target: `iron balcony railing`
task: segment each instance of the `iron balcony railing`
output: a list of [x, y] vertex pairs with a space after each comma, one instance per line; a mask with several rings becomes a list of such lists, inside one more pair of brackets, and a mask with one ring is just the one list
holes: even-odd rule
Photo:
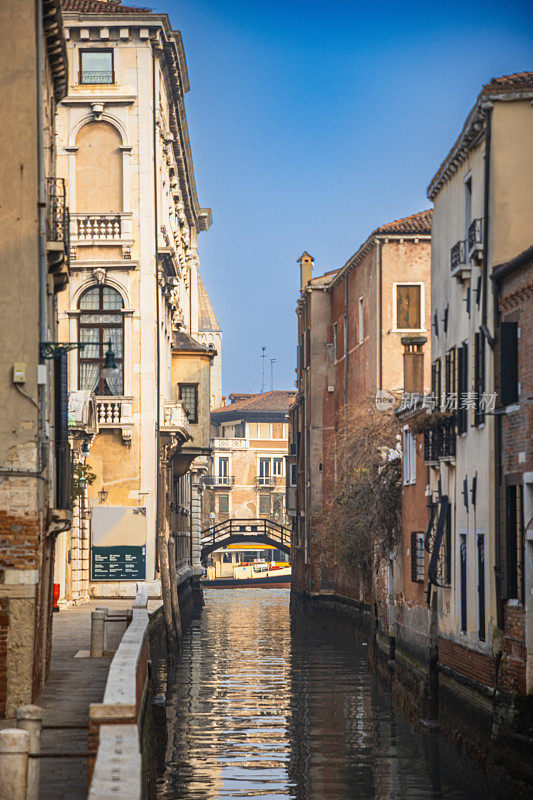
[[68, 245], [69, 237], [69, 215], [66, 203], [66, 194], [65, 179], [52, 177], [46, 179], [47, 198], [46, 221], [46, 226], [47, 240], [51, 242], [62, 242]]
[[84, 70], [79, 72], [79, 84], [115, 84], [114, 71], [96, 71]]
[[456, 440], [455, 419], [452, 417], [439, 420], [435, 425], [424, 432], [424, 458], [426, 462], [436, 462], [440, 459], [447, 458], [453, 458], [456, 454]]
[[472, 221], [468, 229], [468, 247], [469, 251], [476, 249], [483, 244], [483, 219], [479, 218]]
[[259, 487], [274, 487], [276, 482], [275, 476], [261, 476], [257, 475], [256, 478], [256, 485]]
[[205, 486], [210, 487], [222, 487], [227, 488], [233, 486], [235, 483], [235, 476], [216, 476], [204, 476], [203, 481]]
[[466, 241], [462, 240], [457, 242], [451, 249], [451, 270], [454, 270], [462, 264], [466, 264], [467, 260], [466, 245]]

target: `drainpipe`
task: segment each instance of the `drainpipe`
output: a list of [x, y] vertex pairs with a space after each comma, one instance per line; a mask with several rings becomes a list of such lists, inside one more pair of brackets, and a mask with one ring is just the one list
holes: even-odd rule
[[344, 426], [345, 438], [347, 434], [347, 410], [348, 388], [348, 347], [349, 343], [348, 332], [348, 273], [346, 273], [344, 277], [344, 303], [345, 307], [344, 312], [344, 388]]
[[[46, 245], [46, 204], [45, 181], [44, 146], [44, 127], [43, 123], [44, 113], [43, 88], [44, 78], [44, 64], [43, 43], [44, 39], [43, 22], [43, 0], [37, 0], [36, 7], [36, 59], [37, 101], [37, 149], [38, 181], [38, 252], [39, 274], [39, 342], [47, 341], [47, 268]], [[46, 386], [38, 386], [39, 396], [38, 421], [39, 431], [37, 461], [37, 472], [42, 472], [48, 461], [48, 454], [44, 447], [44, 421], [46, 417]], [[39, 363], [44, 364], [44, 360], [39, 353]]]
[[379, 302], [378, 311], [378, 386], [378, 390], [383, 389], [382, 385], [383, 379], [382, 375], [383, 371], [382, 356], [382, 337], [383, 333], [382, 328], [382, 242], [377, 239], [378, 257], [378, 304]]
[[[491, 176], [490, 171], [491, 151], [492, 141], [491, 143], [492, 132], [491, 119], [492, 103], [486, 103], [482, 105], [486, 113], [485, 128], [485, 147], [484, 170], [484, 187], [483, 252], [482, 293], [482, 325], [483, 331], [492, 347], [494, 346], [494, 339], [488, 334], [487, 325], [487, 294], [489, 250], [490, 212], [490, 182]], [[494, 323], [496, 318], [494, 313]]]
[[155, 255], [155, 285], [156, 307], [156, 513], [155, 517], [156, 527], [155, 535], [156, 551], [155, 566], [157, 570], [158, 563], [163, 555], [158, 552], [157, 544], [159, 537], [161, 507], [160, 442], [160, 347], [159, 343], [160, 327], [160, 306], [159, 302], [158, 265], [158, 192], [157, 169], [157, 133], [156, 110], [156, 53], [154, 48], [152, 54], [152, 93], [153, 115], [153, 162], [154, 172], [153, 176], [154, 182], [154, 233]]
[[[309, 454], [308, 449], [309, 445], [308, 428], [308, 380], [310, 373], [310, 352], [307, 352], [307, 304], [310, 300], [310, 296], [304, 300], [304, 340], [306, 347], [306, 361], [304, 379], [304, 451], [305, 455], [304, 466], [304, 564], [307, 565], [309, 560], [309, 544], [308, 540], [309, 534], [308, 507], [308, 474]], [[310, 335], [309, 337], [309, 351], [310, 349]]]

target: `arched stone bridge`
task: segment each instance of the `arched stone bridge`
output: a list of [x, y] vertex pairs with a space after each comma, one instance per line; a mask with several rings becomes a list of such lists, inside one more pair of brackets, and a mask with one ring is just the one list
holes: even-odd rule
[[201, 538], [201, 559], [203, 563], [213, 551], [226, 547], [231, 544], [249, 543], [269, 545], [286, 553], [290, 554], [290, 529], [270, 519], [264, 518], [262, 519], [229, 519], [202, 531]]

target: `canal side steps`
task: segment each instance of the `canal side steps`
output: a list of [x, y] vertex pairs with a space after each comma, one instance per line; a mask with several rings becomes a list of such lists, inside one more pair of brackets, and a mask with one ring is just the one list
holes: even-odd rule
[[143, 794], [142, 781], [141, 729], [148, 689], [149, 644], [148, 640], [149, 616], [147, 608], [148, 594], [146, 587], [139, 584], [132, 610], [132, 621], [124, 634], [110, 666], [103, 702], [91, 704], [89, 710], [89, 733], [88, 737], [89, 763], [89, 800], [107, 800], [112, 797], [118, 800], [140, 800]]

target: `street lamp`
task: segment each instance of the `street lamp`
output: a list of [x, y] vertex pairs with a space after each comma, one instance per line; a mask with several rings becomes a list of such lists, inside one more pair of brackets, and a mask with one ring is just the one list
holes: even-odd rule
[[103, 485], [101, 489], [98, 493], [99, 503], [104, 503], [107, 499], [108, 495], [108, 491], [104, 489]]
[[101, 370], [102, 377], [108, 381], [116, 375], [118, 371], [118, 367], [115, 360], [115, 355], [111, 345], [111, 339], [108, 342], [108, 349], [105, 354], [105, 361], [103, 366]]

